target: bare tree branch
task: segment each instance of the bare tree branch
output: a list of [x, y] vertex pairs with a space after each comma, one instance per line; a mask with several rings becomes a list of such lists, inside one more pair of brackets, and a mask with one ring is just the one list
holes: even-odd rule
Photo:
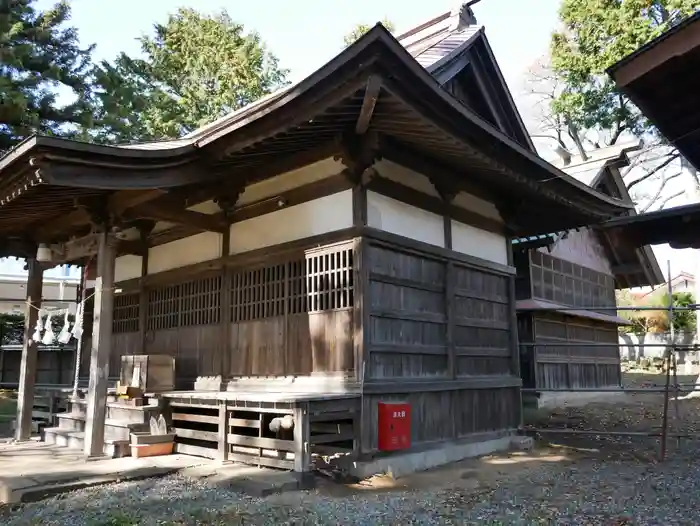
[[[682, 175], [682, 172], [679, 172], [669, 176], [665, 176], [662, 180], [654, 196], [649, 199], [647, 205], [641, 209], [642, 214], [643, 213], [649, 210], [653, 205], [657, 203], [660, 197], [668, 183], [672, 180]], [[659, 202], [659, 209], [661, 209], [671, 200], [683, 194], [685, 190], [681, 190], [675, 194], [666, 197]]]
[[628, 192], [633, 187], [638, 184], [651, 178], [652, 176], [660, 171], [670, 164], [675, 160], [679, 158], [680, 155], [676, 152], [667, 159], [651, 170], [647, 171], [647, 173], [631, 182], [627, 186]]

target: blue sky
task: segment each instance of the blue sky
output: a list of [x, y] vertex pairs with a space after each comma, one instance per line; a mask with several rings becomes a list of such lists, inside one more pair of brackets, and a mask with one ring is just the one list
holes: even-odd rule
[[[389, 0], [360, 0], [344, 1], [298, 0], [294, 2], [279, 0], [237, 2], [220, 0], [119, 0], [73, 0], [72, 24], [78, 29], [81, 42], [85, 44], [96, 43], [96, 59], [111, 59], [123, 50], [131, 55], [139, 52], [138, 36], [151, 32], [153, 23], [166, 21], [168, 14], [182, 6], [195, 8], [203, 12], [214, 12], [224, 9], [249, 30], [257, 31], [284, 67], [290, 69], [292, 81], [300, 80], [328, 61], [342, 49], [342, 37], [358, 23], [372, 24], [386, 18], [393, 22], [398, 34], [457, 6], [460, 1], [438, 0], [432, 2]], [[523, 73], [541, 57], [546, 54], [550, 35], [557, 23], [558, 0], [482, 0], [473, 8], [478, 21], [486, 26], [486, 32], [504, 75], [526, 121], [528, 110], [518, 96], [522, 91]], [[654, 249], [665, 273], [667, 259], [673, 259], [673, 273], [683, 270], [693, 271], [691, 251], [672, 251], [665, 245]], [[44, 8], [54, 4], [53, 0], [38, 0], [38, 7]]]

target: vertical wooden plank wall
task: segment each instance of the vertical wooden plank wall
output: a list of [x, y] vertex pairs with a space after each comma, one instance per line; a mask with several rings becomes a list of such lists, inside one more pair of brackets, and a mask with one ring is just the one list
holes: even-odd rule
[[357, 273], [361, 271], [361, 252], [359, 238], [322, 244], [301, 240], [286, 250], [268, 251], [256, 258], [248, 254], [223, 258], [218, 264], [205, 267], [183, 268], [155, 280], [143, 279], [131, 283], [115, 299], [112, 370], [117, 375], [121, 356], [140, 353], [169, 354], [175, 357], [178, 388], [192, 390], [196, 381], [205, 378], [283, 377], [320, 375], [349, 378], [356, 382], [357, 362], [362, 354], [362, 333], [355, 330], [360, 321], [355, 314], [356, 297], [355, 288], [362, 282]]
[[439, 252], [371, 239], [367, 242], [369, 282], [365, 305], [368, 310], [368, 365], [364, 385], [362, 450], [369, 453], [377, 448], [377, 402], [382, 401], [406, 401], [412, 405], [412, 443], [426, 443], [478, 435], [493, 436], [510, 432], [520, 425], [521, 411], [514, 315], [513, 276], [505, 272], [477, 267]]

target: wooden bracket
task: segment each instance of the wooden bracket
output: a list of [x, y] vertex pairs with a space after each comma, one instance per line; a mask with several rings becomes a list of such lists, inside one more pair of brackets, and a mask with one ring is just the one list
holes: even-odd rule
[[377, 133], [369, 132], [361, 136], [355, 135], [344, 137], [340, 142], [340, 148], [341, 153], [335, 156], [335, 160], [341, 161], [347, 168], [344, 172], [345, 176], [356, 186], [366, 185], [372, 174], [366, 172], [373, 166], [375, 162], [381, 159], [379, 151], [379, 143]]
[[443, 178], [431, 176], [429, 178], [441, 199], [448, 205], [452, 203], [460, 191], [456, 184]]
[[233, 187], [220, 194], [214, 198], [214, 202], [218, 205], [227, 221], [230, 221], [238, 201], [245, 189], [245, 186], [239, 186], [237, 187]]

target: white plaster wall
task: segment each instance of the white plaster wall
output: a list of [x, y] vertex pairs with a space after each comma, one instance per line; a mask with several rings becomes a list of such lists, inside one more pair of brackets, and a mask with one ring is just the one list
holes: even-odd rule
[[483, 230], [452, 220], [452, 249], [458, 252], [508, 266], [508, 252], [507, 241], [505, 237], [501, 235]]
[[231, 254], [236, 254], [347, 228], [353, 226], [352, 201], [352, 190], [347, 190], [291, 207], [283, 208], [272, 213], [256, 217], [231, 225], [231, 235], [230, 244]]
[[248, 186], [238, 199], [237, 206], [253, 203], [262, 200], [277, 196], [284, 192], [340, 173], [345, 167], [341, 162], [337, 161], [332, 158], [328, 158], [296, 170], [290, 171], [258, 183]]
[[141, 272], [142, 260], [141, 256], [131, 255], [125, 255], [116, 258], [115, 265], [115, 282], [118, 282], [141, 277]]
[[368, 211], [368, 226], [416, 240], [443, 247], [445, 246], [443, 217], [398, 201], [374, 192], [367, 191]]
[[222, 235], [214, 232], [206, 232], [155, 247], [149, 248], [148, 274], [153, 274], [164, 271], [218, 258], [221, 254]]
[[544, 253], [548, 253], [554, 257], [578, 264], [591, 269], [611, 275], [612, 273], [610, 263], [601, 244], [594, 233], [591, 230], [586, 229], [578, 231], [570, 232], [567, 237], [557, 242], [549, 253], [546, 248], [538, 249]]

